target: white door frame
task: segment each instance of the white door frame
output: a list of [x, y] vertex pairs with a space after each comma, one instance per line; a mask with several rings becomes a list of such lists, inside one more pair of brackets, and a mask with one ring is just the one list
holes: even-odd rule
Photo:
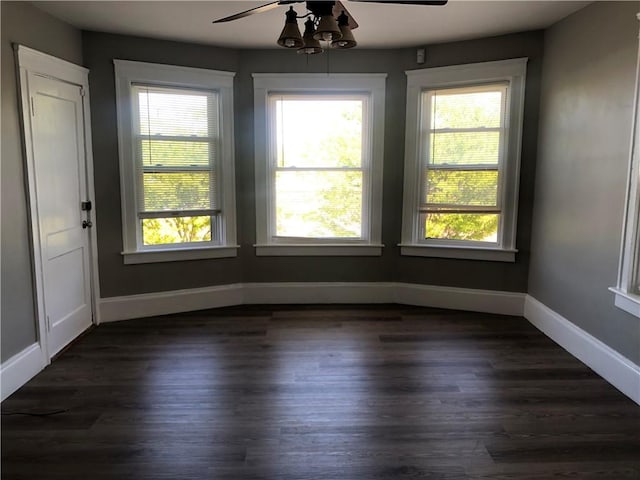
[[99, 287], [96, 224], [95, 219], [95, 195], [90, 121], [88, 69], [21, 45], [14, 44], [19, 68], [19, 81], [24, 140], [24, 150], [27, 170], [28, 207], [31, 233], [33, 269], [35, 288], [35, 305], [38, 324], [38, 341], [43, 357], [43, 365], [49, 364], [51, 359], [47, 339], [48, 335], [44, 302], [44, 285], [39, 226], [38, 204], [37, 204], [33, 142], [31, 131], [31, 107], [28, 74], [31, 73], [79, 86], [82, 93], [87, 195], [92, 204], [92, 208], [87, 217], [93, 222], [93, 228], [89, 229], [89, 242], [92, 320], [95, 325], [100, 324], [98, 305]]

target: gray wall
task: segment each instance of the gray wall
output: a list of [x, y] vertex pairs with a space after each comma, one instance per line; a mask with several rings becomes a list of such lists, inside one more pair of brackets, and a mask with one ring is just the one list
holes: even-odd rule
[[640, 364], [640, 320], [614, 307], [612, 294], [606, 289], [616, 284], [628, 162], [638, 39], [638, 2], [600, 2], [576, 13], [546, 31], [541, 104], [540, 128], [529, 283], [529, 293], [534, 297], [636, 363]]
[[26, 3], [1, 1], [0, 5], [1, 27], [1, 118], [2, 122], [1, 171], [1, 326], [1, 352], [0, 359], [4, 361], [36, 341], [36, 332], [29, 228], [28, 224], [24, 166], [14, 59], [12, 43], [18, 43], [78, 64], [82, 62], [81, 35], [79, 31]]
[[[91, 70], [90, 79], [95, 172], [101, 295], [106, 297], [238, 282], [317, 281], [403, 281], [429, 284], [517, 291], [526, 291], [529, 242], [538, 117], [538, 104], [543, 37], [541, 32], [532, 32], [471, 41], [431, 46], [427, 49], [427, 63], [422, 67], [415, 63], [415, 49], [333, 51], [328, 54], [307, 58], [285, 50], [235, 50], [91, 32], [83, 32], [84, 63]], [[253, 119], [253, 90], [251, 72], [328, 72], [380, 72], [388, 74], [386, 106], [383, 205], [383, 243], [387, 246], [382, 257], [256, 257], [252, 246], [255, 242], [255, 225]], [[400, 257], [398, 247], [401, 221], [406, 79], [404, 70], [502, 59], [529, 56], [519, 217], [518, 260], [515, 264], [488, 262]], [[235, 100], [238, 238], [241, 246], [238, 258], [232, 259], [136, 265], [123, 265], [121, 256], [122, 244], [113, 66], [114, 58], [236, 71]]]

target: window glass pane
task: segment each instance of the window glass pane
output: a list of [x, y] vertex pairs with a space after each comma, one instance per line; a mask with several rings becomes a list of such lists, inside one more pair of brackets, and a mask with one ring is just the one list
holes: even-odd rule
[[198, 172], [143, 173], [143, 198], [140, 204], [147, 211], [180, 210], [187, 210], [215, 208], [210, 197], [210, 185], [213, 172], [208, 171]]
[[151, 141], [147, 139], [142, 139], [141, 144], [141, 155], [143, 167], [159, 166], [168, 167], [209, 166], [210, 162], [210, 144], [206, 142], [173, 141], [157, 140]]
[[499, 214], [455, 214], [437, 213], [437, 214], [425, 214], [425, 235], [427, 239], [468, 240], [490, 242], [497, 242]]
[[142, 219], [142, 225], [143, 241], [144, 245], [155, 245], [179, 243], [207, 242], [212, 240], [212, 218], [209, 216], [195, 216], [193, 217], [180, 217], [164, 218]]
[[441, 204], [483, 206], [497, 206], [498, 170], [479, 170], [475, 171], [463, 170], [442, 170], [428, 169], [427, 174], [427, 181], [426, 204]]
[[275, 102], [277, 146], [277, 167], [360, 167], [362, 163], [362, 123], [363, 101], [350, 99], [289, 99], [282, 97]]
[[[217, 130], [216, 107], [209, 113], [209, 100], [217, 105], [217, 96], [209, 92], [191, 92], [184, 90], [155, 89], [151, 87], [134, 87], [138, 97], [139, 117], [139, 132], [143, 135], [196, 136], [210, 136], [209, 128], [213, 131]], [[209, 125], [210, 116], [213, 121], [213, 125]]]
[[490, 91], [470, 92], [463, 93], [458, 90], [457, 94], [455, 90], [442, 90], [431, 93], [431, 129], [456, 128], [499, 128], [502, 124], [501, 114], [503, 90]]
[[358, 171], [337, 172], [333, 171], [308, 172], [292, 171], [277, 171], [276, 176], [276, 235], [283, 237], [322, 238], [360, 238], [362, 234], [362, 172]]
[[487, 164], [498, 164], [499, 160], [500, 140], [500, 132], [495, 131], [493, 132], [457, 132], [435, 133], [430, 134], [430, 140], [429, 151], [424, 153], [426, 153], [430, 164], [439, 165], [449, 164], [453, 165], [458, 164], [480, 165]]

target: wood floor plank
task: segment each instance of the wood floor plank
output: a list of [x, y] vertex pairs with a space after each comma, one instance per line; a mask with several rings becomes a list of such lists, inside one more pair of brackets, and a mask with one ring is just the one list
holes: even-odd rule
[[2, 414], [65, 411], [51, 416], [2, 415], [2, 478], [9, 480], [202, 480], [334, 480], [471, 479], [542, 480], [570, 478], [581, 480], [638, 480], [640, 476], [640, 408], [522, 318], [398, 305], [279, 305], [233, 307], [100, 325], [81, 338], [35, 378], [2, 403]]

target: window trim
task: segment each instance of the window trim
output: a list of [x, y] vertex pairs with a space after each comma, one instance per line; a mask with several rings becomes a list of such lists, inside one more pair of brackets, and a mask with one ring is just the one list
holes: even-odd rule
[[[615, 294], [614, 302], [615, 306], [635, 316], [640, 318], [640, 150], [640, 53], [639, 53], [636, 70], [636, 80], [634, 98], [634, 109], [632, 121], [632, 130], [625, 202], [625, 214], [622, 231], [617, 285], [608, 289]], [[636, 15], [640, 21], [640, 14]]]
[[[254, 89], [256, 228], [256, 256], [381, 256], [383, 246], [381, 242], [382, 178], [384, 147], [384, 111], [386, 74], [275, 74], [253, 73]], [[367, 218], [363, 218], [363, 239], [310, 239], [296, 238], [289, 241], [285, 238], [275, 238], [271, 233], [271, 214], [273, 206], [273, 199], [269, 148], [271, 144], [271, 125], [268, 108], [271, 94], [288, 94], [343, 94], [366, 95], [368, 99], [368, 132], [364, 133], [364, 142], [368, 151], [368, 169], [364, 170], [364, 178], [370, 177], [363, 187], [363, 195], [368, 195], [365, 203], [368, 207]]]
[[[123, 250], [121, 254], [125, 264], [146, 263], [187, 260], [199, 258], [221, 258], [237, 256], [236, 224], [233, 115], [233, 84], [235, 72], [221, 71], [114, 59], [120, 177], [122, 220]], [[216, 167], [220, 172], [220, 216], [221, 228], [219, 245], [211, 242], [140, 247], [137, 209], [136, 186], [137, 179], [134, 150], [132, 86], [142, 84], [171, 88], [188, 88], [217, 91], [219, 95], [220, 109], [220, 164]]]
[[[407, 93], [403, 214], [401, 255], [514, 262], [516, 254], [516, 234], [520, 164], [525, 93], [526, 68], [528, 57], [505, 60], [407, 71]], [[423, 91], [460, 87], [471, 87], [500, 82], [508, 82], [505, 126], [509, 135], [504, 139], [505, 145], [504, 161], [499, 167], [504, 178], [499, 186], [502, 204], [501, 235], [497, 244], [478, 242], [447, 241], [442, 239], [425, 240], [418, 238], [421, 229], [419, 225], [420, 186], [421, 176], [415, 173], [422, 170], [420, 134], [422, 115], [421, 103]]]

